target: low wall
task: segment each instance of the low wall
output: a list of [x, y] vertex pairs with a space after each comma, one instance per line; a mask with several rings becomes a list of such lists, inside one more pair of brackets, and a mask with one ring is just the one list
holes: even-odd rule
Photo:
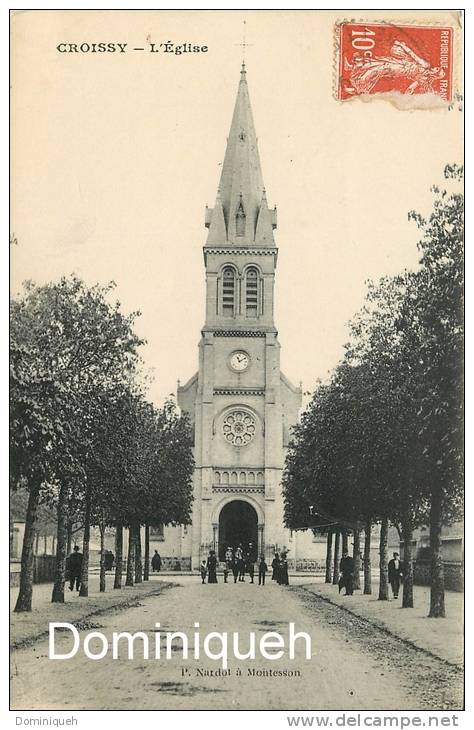
[[[54, 582], [56, 563], [56, 557], [51, 555], [35, 555], [33, 559], [33, 584]], [[20, 561], [12, 561], [10, 564], [10, 587], [18, 587], [20, 583], [20, 579], [21, 565]]]
[[[443, 561], [444, 575], [444, 579], [445, 589], [460, 592], [464, 591], [464, 575], [462, 563], [451, 561]], [[419, 560], [414, 563], [414, 583], [418, 585], [430, 585], [430, 562], [425, 560], [421, 561]]]

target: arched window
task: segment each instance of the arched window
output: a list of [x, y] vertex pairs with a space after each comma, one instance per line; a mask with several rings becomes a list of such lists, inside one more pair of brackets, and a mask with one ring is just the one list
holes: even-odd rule
[[222, 315], [231, 317], [234, 316], [235, 310], [235, 270], [229, 266], [224, 268], [222, 280]]
[[259, 312], [259, 280], [258, 269], [251, 267], [246, 270], [246, 317], [257, 317]]

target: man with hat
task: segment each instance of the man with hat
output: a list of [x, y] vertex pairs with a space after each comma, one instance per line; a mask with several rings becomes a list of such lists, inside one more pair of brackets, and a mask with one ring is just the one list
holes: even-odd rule
[[392, 589], [394, 599], [398, 599], [398, 594], [399, 592], [401, 579], [403, 575], [402, 566], [400, 561], [398, 552], [394, 552], [393, 557], [388, 563], [388, 579]]

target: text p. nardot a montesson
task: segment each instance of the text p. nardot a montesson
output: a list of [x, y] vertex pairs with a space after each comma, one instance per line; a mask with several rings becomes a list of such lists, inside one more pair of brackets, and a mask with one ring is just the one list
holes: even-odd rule
[[169, 41], [158, 43], [147, 43], [143, 45], [132, 46], [130, 43], [112, 42], [62, 42], [57, 45], [56, 49], [59, 53], [74, 54], [111, 53], [144, 52], [155, 53], [170, 53], [176, 55], [180, 55], [188, 53], [207, 53], [209, 49], [207, 45], [202, 45], [189, 42], [176, 43], [170, 40]]

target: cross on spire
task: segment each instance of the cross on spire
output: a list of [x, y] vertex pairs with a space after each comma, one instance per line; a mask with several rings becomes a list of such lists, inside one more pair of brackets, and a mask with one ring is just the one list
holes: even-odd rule
[[246, 20], [244, 20], [243, 23], [243, 38], [242, 43], [238, 44], [234, 44], [241, 47], [242, 47], [242, 72], [245, 73], [245, 50], [246, 48], [254, 45], [255, 44], [247, 43], [246, 40]]

